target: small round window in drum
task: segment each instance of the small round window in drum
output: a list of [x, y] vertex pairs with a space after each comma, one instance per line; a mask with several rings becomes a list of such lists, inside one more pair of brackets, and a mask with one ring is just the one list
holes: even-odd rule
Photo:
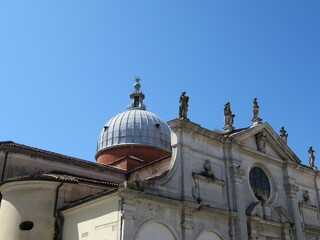
[[259, 167], [255, 167], [251, 169], [249, 176], [250, 181], [250, 185], [252, 189], [253, 193], [254, 193], [258, 200], [262, 200], [266, 201], [269, 198], [270, 194], [270, 184], [267, 176], [264, 171], [260, 168]]
[[33, 222], [29, 221], [23, 221], [25, 222], [21, 222], [21, 224], [19, 226], [20, 230], [24, 231], [28, 231], [32, 229], [34, 225]]

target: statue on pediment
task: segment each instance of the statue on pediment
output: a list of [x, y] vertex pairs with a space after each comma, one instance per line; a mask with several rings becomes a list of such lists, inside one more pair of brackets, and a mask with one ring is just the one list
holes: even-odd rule
[[315, 159], [314, 152], [316, 151], [314, 151], [312, 146], [310, 146], [308, 150], [309, 156], [309, 166], [314, 168], [315, 167], [314, 163]]
[[234, 119], [235, 115], [233, 114], [232, 113], [230, 105], [230, 102], [227, 102], [224, 107], [224, 127], [223, 127], [226, 132], [228, 132], [234, 130], [233, 123], [234, 123]]
[[282, 126], [280, 130], [280, 137], [286, 144], [287, 142], [288, 134], [287, 133], [283, 126]]
[[254, 124], [260, 123], [262, 120], [263, 119], [259, 118], [259, 106], [257, 100], [257, 98], [254, 98], [253, 103], [253, 118], [251, 120], [253, 123]]
[[186, 119], [188, 120], [187, 116], [188, 106], [189, 97], [185, 95], [187, 94], [186, 93], [185, 91], [183, 92], [182, 93], [180, 97], [179, 104], [180, 102], [179, 109], [179, 118], [182, 119]]

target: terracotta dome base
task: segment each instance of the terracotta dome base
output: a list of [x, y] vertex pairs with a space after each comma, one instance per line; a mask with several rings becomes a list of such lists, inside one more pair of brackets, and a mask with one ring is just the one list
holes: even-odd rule
[[137, 167], [142, 166], [153, 161], [168, 155], [170, 153], [164, 150], [153, 147], [148, 146], [127, 145], [123, 146], [118, 146], [114, 148], [105, 149], [97, 153], [95, 158], [96, 158], [97, 163], [104, 164], [120, 168], [124, 170], [130, 170]]

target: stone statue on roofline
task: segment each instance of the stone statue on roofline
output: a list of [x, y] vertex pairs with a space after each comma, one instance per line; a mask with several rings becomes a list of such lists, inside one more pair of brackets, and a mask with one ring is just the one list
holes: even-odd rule
[[286, 131], [283, 126], [282, 126], [280, 130], [280, 137], [287, 145], [287, 141], [288, 135]]
[[259, 117], [259, 106], [257, 100], [257, 98], [254, 98], [253, 103], [253, 118], [251, 120], [254, 125], [259, 123], [263, 120], [260, 118]]
[[234, 119], [235, 115], [233, 114], [232, 113], [230, 105], [230, 102], [227, 102], [224, 106], [224, 125], [223, 130], [224, 128], [225, 132], [229, 132], [233, 130], [234, 130], [233, 123], [234, 123]]
[[315, 168], [314, 162], [315, 160], [314, 152], [316, 151], [314, 151], [312, 146], [310, 146], [308, 150], [309, 156], [309, 166], [313, 168]]
[[185, 91], [183, 92], [182, 93], [180, 97], [179, 104], [180, 102], [179, 109], [179, 118], [181, 119], [190, 120], [187, 117], [188, 108], [188, 104], [189, 98], [190, 97], [186, 96], [186, 92]]

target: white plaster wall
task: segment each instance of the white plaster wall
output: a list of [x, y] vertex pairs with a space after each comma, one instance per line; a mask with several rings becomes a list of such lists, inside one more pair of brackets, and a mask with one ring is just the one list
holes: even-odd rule
[[114, 240], [119, 239], [120, 222], [119, 211], [119, 203], [117, 198], [114, 197], [110, 198], [102, 197], [100, 198], [64, 211], [62, 213], [65, 219], [63, 229], [63, 240]]
[[[55, 220], [53, 215], [54, 211], [55, 193], [57, 187], [59, 183], [55, 182], [39, 181], [24, 181], [20, 182], [13, 182], [5, 184], [0, 189], [3, 196], [0, 212], [0, 239], [11, 240], [32, 240], [36, 239], [47, 240], [52, 240], [54, 233], [54, 226]], [[31, 221], [34, 223], [34, 227], [28, 231], [23, 231], [19, 229], [19, 224], [24, 221]]]

